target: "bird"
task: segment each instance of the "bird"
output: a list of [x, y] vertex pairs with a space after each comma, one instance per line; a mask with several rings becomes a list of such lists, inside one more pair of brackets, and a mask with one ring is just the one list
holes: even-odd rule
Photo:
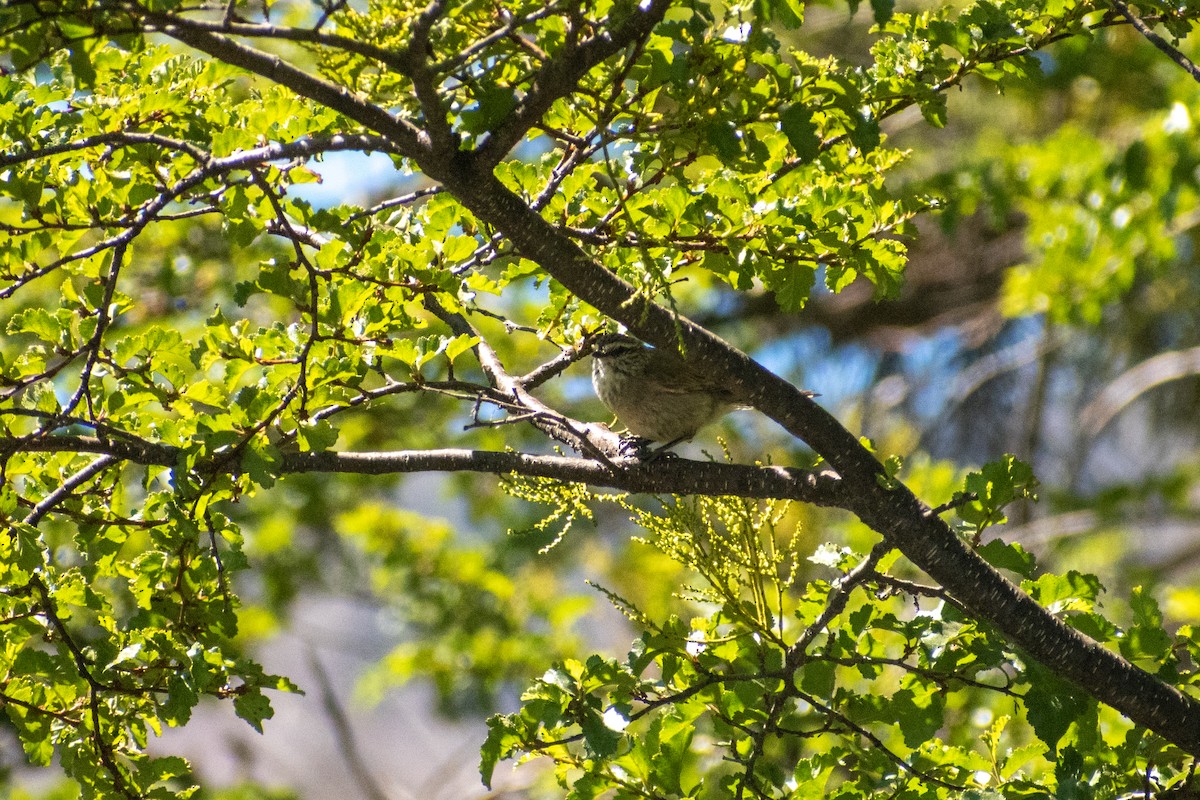
[[592, 384], [597, 397], [613, 413], [632, 435], [640, 439], [665, 443], [653, 452], [662, 452], [679, 443], [693, 438], [701, 428], [740, 406], [729, 387], [714, 382], [701, 366], [671, 351], [651, 347], [628, 335], [607, 332], [596, 339], [592, 347]]

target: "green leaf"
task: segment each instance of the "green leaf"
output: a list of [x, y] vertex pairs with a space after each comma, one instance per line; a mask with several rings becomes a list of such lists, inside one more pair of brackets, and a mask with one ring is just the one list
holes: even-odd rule
[[993, 539], [977, 548], [978, 554], [995, 567], [1008, 570], [1026, 578], [1032, 577], [1036, 567], [1036, 557], [1027, 551], [1018, 543], [1007, 543], [1000, 539]]
[[938, 730], [945, 724], [947, 693], [939, 686], [927, 685], [918, 689], [904, 690], [893, 696], [893, 702], [900, 707], [896, 717], [906, 745], [915, 749], [936, 738]]
[[581, 729], [588, 752], [593, 756], [606, 759], [616, 753], [617, 748], [623, 737], [622, 733], [614, 730], [607, 725], [600, 714], [592, 713], [586, 713], [580, 721]]
[[1071, 610], [1090, 610], [1095, 601], [1103, 591], [1103, 587], [1096, 576], [1071, 570], [1062, 575], [1048, 574], [1039, 575], [1036, 580], [1023, 582], [1022, 586], [1039, 602], [1056, 612]]
[[947, 96], [943, 91], [922, 96], [918, 101], [919, 107], [923, 117], [928, 123], [937, 128], [944, 128], [947, 121]]
[[165, 722], [170, 725], [176, 727], [184, 725], [190, 720], [193, 710], [199, 702], [199, 695], [191, 681], [184, 676], [173, 676], [168, 679], [166, 697], [160, 712]]
[[1073, 723], [1082, 718], [1090, 711], [1095, 702], [1082, 690], [1056, 676], [1050, 671], [1035, 665], [1029, 665], [1029, 677], [1030, 687], [1024, 696], [1023, 702], [1028, 720], [1038, 738], [1047, 745], [1051, 753], [1056, 753], [1058, 744]]
[[876, 24], [881, 26], [888, 22], [894, 14], [895, 0], [870, 0]]
[[274, 713], [269, 700], [257, 689], [251, 689], [234, 698], [234, 706], [237, 716], [249, 723], [259, 734], [263, 733], [262, 722], [273, 717]]
[[[97, 74], [92, 62], [91, 43], [75, 42], [69, 51], [68, 61], [71, 66], [73, 75], [78, 86], [82, 89], [90, 89], [95, 85]], [[87, 35], [92, 35], [91, 29], [85, 29]]]
[[848, 131], [850, 140], [864, 153], [869, 153], [877, 149], [882, 142], [881, 131], [878, 120], [864, 110], [856, 114]]
[[491, 129], [516, 107], [517, 99], [511, 88], [500, 86], [491, 86], [476, 93], [474, 105], [462, 112], [463, 129], [472, 133], [482, 133]]
[[280, 472], [282, 461], [281, 455], [275, 446], [267, 444], [259, 438], [254, 438], [243, 450], [241, 465], [248, 476], [257, 484], [264, 487], [270, 487], [274, 484]]
[[884, 470], [884, 474], [879, 477], [880, 482], [885, 488], [892, 489], [896, 488], [899, 484], [898, 476], [904, 465], [904, 457], [893, 453], [885, 459], [882, 463]]
[[986, 465], [979, 471], [970, 473], [964, 481], [965, 494], [974, 494], [975, 499], [958, 507], [958, 513], [961, 518], [981, 531], [988, 526], [1004, 522], [1006, 518], [1002, 511], [1004, 507], [1018, 499], [1036, 499], [1037, 481], [1028, 465], [1011, 455], [1007, 455], [1001, 459]]
[[834, 688], [836, 684], [836, 667], [832, 662], [815, 660], [805, 664], [802, 670], [801, 681], [801, 688], [817, 697], [832, 697]]
[[446, 344], [445, 351], [447, 359], [452, 362], [460, 355], [478, 344], [480, 340], [478, 336], [471, 336], [464, 334], [460, 334]]
[[741, 142], [738, 136], [737, 130], [733, 123], [724, 121], [716, 121], [705, 126], [704, 131], [705, 139], [714, 149], [719, 157], [727, 164], [735, 162], [740, 156], [742, 151]]
[[811, 111], [803, 105], [796, 104], [789, 106], [780, 113], [780, 122], [781, 128], [801, 163], [808, 163], [818, 156], [821, 141]]
[[514, 716], [505, 715], [493, 715], [487, 719], [488, 734], [481, 749], [481, 758], [479, 770], [483, 784], [490, 790], [492, 786], [492, 779], [495, 767], [500, 760], [509, 757], [523, 740], [513, 723]]
[[320, 452], [328, 449], [334, 445], [339, 437], [339, 431], [328, 420], [310, 421], [305, 420], [296, 429], [297, 438], [302, 451]]
[[784, 312], [794, 312], [803, 309], [806, 304], [815, 283], [816, 270], [814, 266], [801, 264], [783, 266], [774, 270], [769, 275], [769, 287], [773, 290], [776, 301]]
[[1169, 655], [1172, 645], [1172, 638], [1163, 627], [1163, 615], [1156, 599], [1143, 587], [1139, 586], [1134, 588], [1130, 601], [1130, 607], [1134, 617], [1134, 623], [1119, 640], [1120, 650], [1125, 657], [1131, 659], [1149, 659], [1159, 663]]
[[63, 324], [57, 318], [44, 308], [36, 307], [19, 312], [11, 317], [6, 328], [9, 334], [30, 333], [42, 340], [52, 344], [58, 343], [65, 331]]

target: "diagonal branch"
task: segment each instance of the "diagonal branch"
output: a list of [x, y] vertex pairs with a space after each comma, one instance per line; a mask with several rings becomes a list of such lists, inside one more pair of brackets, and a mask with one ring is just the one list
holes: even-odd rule
[[428, 161], [428, 135], [408, 121], [397, 118], [379, 106], [362, 99], [346, 88], [306, 73], [278, 56], [244, 45], [225, 36], [182, 23], [170, 16], [150, 13], [145, 16], [151, 28], [231, 65], [240, 67], [290, 89], [299, 95], [342, 114], [387, 138], [401, 155], [419, 162]]
[[72, 494], [74, 490], [105, 470], [109, 466], [117, 462], [117, 457], [105, 453], [66, 480], [57, 488], [36, 505], [29, 515], [23, 520], [26, 525], [36, 526], [41, 519], [55, 507]]
[[1113, 418], [1142, 395], [1157, 387], [1166, 383], [1200, 375], [1200, 346], [1188, 349], [1161, 353], [1141, 362], [1120, 375], [1103, 389], [1082, 411], [1079, 418], [1080, 426], [1088, 435], [1095, 436], [1110, 423]]
[[311, 643], [306, 647], [308, 664], [314, 676], [321, 705], [328, 719], [341, 756], [363, 795], [370, 800], [389, 800], [389, 795], [380, 785], [363, 755], [355, 734], [353, 724], [339, 698], [330, 675]]
[[950, 782], [918, 768], [887, 747], [884, 741], [866, 728], [839, 711], [810, 694], [797, 690], [796, 696], [830, 719], [835, 720], [845, 727], [868, 741], [873, 749], [882, 753], [885, 757], [904, 771], [926, 782], [938, 785], [952, 790], [965, 791], [966, 787]]
[[510, 9], [501, 7], [500, 12], [506, 19], [505, 24], [471, 42], [463, 49], [434, 64], [432, 68], [439, 73], [448, 74], [460, 68], [487, 51], [490, 46], [501, 40], [518, 36], [521, 28], [542, 19], [560, 13], [563, 7], [573, 4], [578, 4], [579, 0], [547, 0], [541, 6], [535, 7], [523, 16], [512, 16]]
[[601, 62], [631, 45], [643, 40], [662, 20], [673, 0], [651, 0], [638, 5], [619, 26], [596, 35], [576, 45], [568, 44], [541, 67], [527, 92], [508, 116], [494, 128], [475, 153], [480, 166], [489, 170], [497, 164], [544, 115], [555, 101], [576, 90], [583, 76]]
[[1124, 0], [1110, 0], [1112, 5], [1130, 24], [1137, 31], [1157, 48], [1180, 66], [1196, 81], [1200, 81], [1200, 68], [1178, 49], [1152, 30], [1146, 22], [1133, 13]]
[[[1029, 655], [1191, 754], [1200, 754], [1200, 704], [1064, 624], [990, 566], [904, 485], [883, 479], [883, 468], [855, 435], [801, 391], [690, 320], [654, 302], [598, 263], [498, 179], [492, 169], [556, 100], [577, 89], [577, 82], [593, 67], [648, 33], [667, 10], [668, 0], [646, 0], [619, 27], [563, 51], [543, 64], [529, 91], [477, 152], [475, 158], [431, 146], [430, 135], [345, 89], [312, 76], [270, 54], [241, 45], [220, 34], [164, 23], [158, 31], [216, 57], [286, 86], [302, 96], [333, 109], [391, 140], [395, 148], [436, 179], [484, 224], [502, 233], [520, 254], [538, 264], [571, 293], [658, 347], [681, 346], [706, 365], [713, 379], [727, 385], [738, 400], [761, 411], [811, 447], [836, 471], [836, 504], [858, 516], [940, 584], [977, 618], [990, 622]], [[513, 471], [611, 485], [618, 482], [631, 491], [670, 491], [657, 477], [673, 473], [684, 485], [689, 479], [681, 468], [700, 474], [719, 465], [692, 466], [700, 462], [611, 467], [592, 461], [520, 454], [458, 451], [381, 454], [308, 453], [285, 457], [285, 471], [464, 469], [499, 473]], [[785, 498], [805, 494], [802, 472], [774, 476], [797, 484]], [[724, 492], [694, 485], [689, 491]]]
[[[621, 448], [619, 438], [604, 426], [581, 423], [567, 418], [532, 395], [524, 381], [513, 376], [505, 369], [493, 348], [470, 324], [462, 315], [447, 312], [432, 295], [426, 295], [426, 306], [456, 334], [474, 337], [479, 341], [473, 348], [480, 362], [481, 367], [491, 383], [503, 396], [510, 397], [521, 407], [529, 411], [528, 418], [535, 426], [551, 437], [595, 458], [609, 468], [617, 468], [609, 459], [609, 455], [619, 453]], [[556, 360], [550, 369], [567, 367], [570, 361]]]
[[168, 24], [200, 32], [254, 38], [285, 40], [311, 44], [352, 53], [374, 60], [402, 74], [407, 74], [409, 53], [405, 50], [389, 50], [356, 39], [311, 28], [289, 27], [229, 20], [218, 22], [188, 19], [175, 15], [146, 12], [144, 18], [158, 26]]

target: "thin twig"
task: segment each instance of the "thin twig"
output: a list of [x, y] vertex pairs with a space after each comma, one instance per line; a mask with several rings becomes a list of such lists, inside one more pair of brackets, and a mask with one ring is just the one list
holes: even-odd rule
[[868, 556], [834, 583], [824, 611], [813, 623], [809, 625], [792, 646], [788, 648], [785, 658], [785, 664], [789, 670], [797, 670], [803, 663], [807, 648], [819, 633], [824, 630], [836, 616], [843, 611], [853, 589], [875, 574], [875, 567], [884, 556], [895, 548], [885, 539], [874, 546]]
[[112, 746], [104, 737], [102, 711], [101, 691], [121, 691], [116, 687], [106, 684], [94, 676], [89, 661], [82, 648], [70, 633], [55, 606], [50, 590], [40, 576], [36, 575], [27, 584], [39, 595], [41, 612], [70, 653], [79, 675], [88, 685], [88, 701], [92, 727], [91, 738], [102, 765], [109, 774], [117, 791], [131, 800], [137, 797], [127, 782], [125, 775], [115, 758]]
[[931, 516], [939, 516], [946, 512], [960, 507], [968, 503], [973, 502], [978, 499], [978, 495], [973, 492], [967, 492], [963, 493], [958, 493], [950, 500], [932, 509], [927, 513]]
[[407, 54], [403, 51], [384, 49], [356, 38], [321, 32], [318, 27], [308, 28], [285, 27], [268, 24], [259, 24], [232, 20], [220, 22], [185, 18], [172, 14], [152, 12], [144, 12], [143, 17], [153, 28], [175, 37], [175, 31], [187, 31], [193, 35], [200, 34], [210, 35], [219, 33], [243, 37], [304, 42], [356, 54], [375, 60], [400, 73], [405, 73], [407, 66]]
[[611, 470], [618, 469], [605, 452], [620, 452], [619, 442], [611, 441], [608, 447], [598, 446], [593, 436], [605, 437], [615, 435], [575, 421], [556, 411], [531, 394], [521, 380], [511, 375], [503, 365], [494, 349], [461, 314], [449, 312], [432, 295], [426, 295], [425, 300], [428, 309], [451, 328], [454, 333], [473, 337], [479, 340], [473, 349], [486, 376], [499, 392], [511, 396], [516, 406], [536, 413], [528, 417], [535, 426], [554, 439], [594, 458]]
[[1186, 71], [1195, 80], [1200, 82], [1200, 68], [1179, 50], [1155, 32], [1140, 18], [1134, 14], [1123, 0], [1109, 0], [1113, 6], [1130, 24], [1133, 28]]
[[105, 454], [96, 459], [73, 475], [65, 480], [62, 484], [39, 503], [24, 520], [25, 525], [36, 526], [45, 515], [72, 494], [74, 490], [119, 460], [115, 455]]
[[529, 391], [536, 388], [552, 378], [562, 373], [565, 369], [589, 355], [589, 349], [582, 348], [572, 348], [565, 350], [553, 359], [539, 366], [516, 380]]
[[881, 752], [891, 761], [906, 772], [924, 781], [954, 790], [963, 791], [968, 787], [952, 783], [915, 767], [899, 755], [888, 748], [880, 738], [861, 725], [855, 722], [840, 712], [808, 694], [797, 690], [797, 697], [807, 703], [819, 712], [838, 721], [847, 728], [867, 740], [873, 747]]

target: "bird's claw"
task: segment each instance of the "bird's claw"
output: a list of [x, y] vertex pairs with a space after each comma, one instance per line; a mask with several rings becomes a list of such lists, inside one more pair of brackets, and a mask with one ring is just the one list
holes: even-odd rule
[[680, 457], [669, 449], [678, 442], [670, 442], [658, 447], [653, 447], [654, 440], [630, 434], [621, 437], [619, 455], [623, 457], [631, 457], [643, 462], [648, 463], [664, 459], [674, 459]]
[[618, 454], [622, 457], [631, 457], [644, 461], [651, 450], [652, 440], [630, 434], [621, 435]]

